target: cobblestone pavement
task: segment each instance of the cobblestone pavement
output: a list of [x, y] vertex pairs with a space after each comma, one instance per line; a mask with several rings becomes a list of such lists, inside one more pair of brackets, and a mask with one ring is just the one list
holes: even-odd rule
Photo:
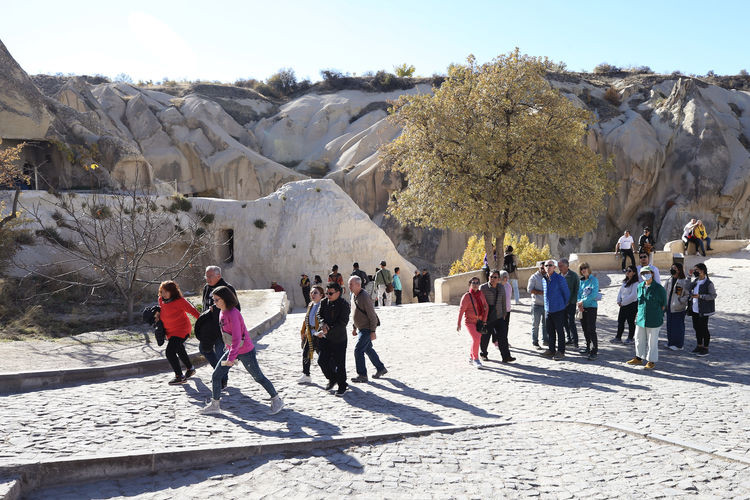
[[129, 498], [152, 499], [193, 498], [329, 498], [344, 496], [366, 498], [581, 498], [698, 496], [705, 498], [747, 498], [750, 494], [750, 466], [730, 462], [675, 446], [660, 444], [625, 433], [575, 424], [527, 423], [487, 429], [417, 437], [362, 446], [316, 450], [297, 456], [271, 455], [209, 468], [156, 474], [151, 476], [46, 489], [33, 493], [31, 499]]
[[[150, 359], [163, 359], [165, 346], [158, 347], [148, 325], [141, 324], [122, 329], [99, 332], [89, 332], [72, 337], [66, 337], [53, 340], [35, 340], [20, 342], [4, 342], [0, 343], [4, 353], [0, 373], [11, 373], [79, 368], [125, 363]], [[239, 292], [245, 310], [243, 314], [249, 329], [279, 311], [281, 298], [269, 290], [247, 290]], [[189, 353], [198, 352], [198, 343], [193, 336], [187, 343]], [[200, 297], [189, 297], [194, 304], [200, 303]]]
[[[720, 296], [717, 315], [710, 320], [712, 339], [710, 357], [698, 358], [688, 352], [696, 345], [688, 318], [685, 351], [668, 351], [661, 345], [657, 370], [651, 372], [624, 364], [633, 354], [633, 346], [609, 344], [616, 325], [615, 299], [621, 274], [599, 274], [604, 295], [598, 321], [600, 357], [591, 362], [572, 352], [561, 363], [543, 359], [531, 345], [528, 299], [512, 313], [510, 339], [516, 363], [486, 362], [486, 370], [475, 370], [468, 365], [469, 334], [455, 331], [457, 306], [422, 304], [378, 309], [382, 324], [374, 345], [390, 372], [382, 379], [356, 386], [341, 399], [322, 390], [323, 379], [318, 370], [313, 370], [313, 385], [299, 385], [295, 382], [300, 373], [299, 330], [302, 314], [290, 314], [282, 325], [258, 341], [258, 363], [285, 399], [287, 409], [270, 417], [266, 392], [238, 367], [232, 368], [228, 393], [222, 398], [223, 417], [200, 416], [198, 410], [210, 396], [210, 369], [204, 366], [187, 386], [167, 387], [168, 373], [0, 397], [4, 433], [0, 434], [0, 465], [72, 456], [155, 451], [199, 445], [254, 444], [272, 439], [314, 437], [411, 430], [417, 427], [564, 419], [614, 425], [730, 453], [750, 462], [750, 316], [746, 311], [750, 267], [746, 260], [714, 259], [707, 263]], [[316, 454], [309, 458], [267, 457], [228, 469], [230, 474], [256, 474], [249, 485], [233, 477], [224, 483], [273, 496], [286, 496], [296, 484], [295, 497], [308, 490], [315, 496], [342, 490], [365, 496], [374, 487], [384, 495], [400, 497], [402, 483], [422, 486], [420, 468], [439, 459], [430, 485], [442, 476], [467, 478], [453, 489], [426, 491], [426, 496], [485, 496], [503, 487], [503, 495], [589, 495], [574, 485], [593, 485], [600, 496], [641, 491], [651, 496], [696, 493], [707, 496], [728, 495], [737, 484], [728, 475], [736, 466], [713, 457], [611, 431], [574, 424], [518, 424], [493, 430], [408, 439], [415, 451], [399, 451], [400, 442], [343, 451], [361, 465], [347, 468]], [[146, 491], [155, 490], [154, 498], [175, 497], [173, 489], [195, 486], [195, 496], [205, 495], [217, 472], [197, 478], [186, 472], [174, 474], [175, 487], [138, 482]], [[320, 464], [340, 479], [320, 491], [307, 486], [311, 472], [293, 473], [299, 464]], [[291, 483], [267, 482], [262, 471], [289, 469]], [[559, 465], [570, 462], [576, 472], [558, 482]], [[404, 464], [382, 457], [420, 456], [418, 465]], [[108, 486], [107, 495], [116, 495], [130, 480]], [[349, 376], [355, 376], [351, 340], [347, 364]], [[496, 464], [497, 476], [482, 463]], [[687, 479], [693, 480], [696, 490], [685, 488]], [[369, 475], [382, 478], [378, 483], [367, 482]], [[487, 434], [505, 437], [487, 442]], [[671, 472], [656, 465], [669, 464]], [[496, 349], [490, 358], [499, 360]]]

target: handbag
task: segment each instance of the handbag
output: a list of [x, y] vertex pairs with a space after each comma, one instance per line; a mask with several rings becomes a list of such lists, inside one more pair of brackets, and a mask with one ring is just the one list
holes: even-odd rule
[[575, 314], [575, 318], [580, 321], [583, 317], [583, 312], [581, 309], [577, 309]]

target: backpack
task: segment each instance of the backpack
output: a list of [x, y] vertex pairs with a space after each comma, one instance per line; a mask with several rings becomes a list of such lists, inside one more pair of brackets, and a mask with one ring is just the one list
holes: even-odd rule
[[504, 270], [509, 273], [511, 273], [515, 272], [517, 268], [513, 254], [509, 254], [504, 256], [503, 270]]

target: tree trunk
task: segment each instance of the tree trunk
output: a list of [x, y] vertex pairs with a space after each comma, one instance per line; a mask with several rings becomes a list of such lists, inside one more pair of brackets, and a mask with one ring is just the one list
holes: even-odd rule
[[129, 325], [133, 323], [134, 317], [134, 299], [132, 291], [128, 296], [127, 299], [127, 322]]
[[486, 257], [487, 255], [487, 262], [490, 269], [493, 269], [493, 263], [495, 262], [495, 258], [493, 257], [492, 246], [492, 241], [491, 234], [487, 233], [483, 233], [485, 252]]
[[18, 203], [21, 190], [17, 188], [15, 191], [13, 200], [11, 208], [9, 215], [6, 216], [0, 220], [0, 229], [6, 225], [7, 223], [16, 218], [16, 214], [18, 209]]
[[505, 232], [503, 228], [503, 233], [497, 234], [494, 241], [495, 247], [497, 249], [494, 269], [502, 270], [502, 265], [504, 258], [504, 244]]

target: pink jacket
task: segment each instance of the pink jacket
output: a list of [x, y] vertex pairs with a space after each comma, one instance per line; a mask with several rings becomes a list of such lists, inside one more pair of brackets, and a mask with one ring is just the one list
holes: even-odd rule
[[474, 313], [475, 307], [478, 312], [480, 309], [480, 304], [477, 304], [475, 298], [474, 307], [472, 307], [472, 303], [470, 295], [470, 292], [466, 292], [462, 298], [460, 304], [458, 324], [460, 324], [462, 316], [465, 316], [463, 321], [467, 324], [475, 324], [478, 320], [487, 321], [489, 307], [483, 294], [478, 294], [482, 303], [481, 305], [483, 309], [483, 314], [480, 316]]
[[[248, 333], [243, 319], [239, 310], [233, 308], [227, 311], [221, 311], [219, 317], [222, 332], [231, 335], [233, 341], [228, 345], [229, 351], [227, 361], [235, 361], [238, 355], [247, 353], [254, 349], [254, 345]], [[244, 344], [242, 341], [244, 338]]]

